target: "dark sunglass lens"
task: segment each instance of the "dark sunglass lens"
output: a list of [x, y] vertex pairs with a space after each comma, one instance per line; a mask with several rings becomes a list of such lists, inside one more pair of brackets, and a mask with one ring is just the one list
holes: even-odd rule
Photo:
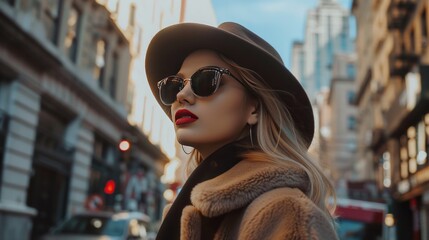
[[197, 95], [202, 97], [206, 97], [212, 95], [216, 89], [217, 85], [217, 75], [218, 73], [214, 70], [201, 70], [197, 72], [191, 77], [191, 78], [192, 83], [191, 84], [193, 92]]
[[180, 79], [176, 77], [170, 77], [161, 85], [160, 92], [160, 97], [164, 104], [171, 104], [176, 100], [177, 94], [181, 89], [182, 87], [183, 81]]

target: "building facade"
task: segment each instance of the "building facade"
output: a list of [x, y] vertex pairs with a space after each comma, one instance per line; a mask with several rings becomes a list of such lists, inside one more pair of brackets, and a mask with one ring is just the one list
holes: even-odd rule
[[[91, 205], [88, 201], [99, 195], [104, 202], [96, 210], [117, 210], [122, 209], [139, 210], [148, 214], [155, 221], [161, 217], [164, 186], [159, 180], [168, 159], [159, 147], [155, 146], [137, 129], [128, 123], [127, 116], [133, 104], [128, 97], [129, 69], [132, 58], [129, 39], [114, 21], [106, 8], [95, 1], [69, 0], [36, 1], [30, 0], [1, 0], [0, 5], [0, 93], [0, 239], [36, 239], [71, 214], [88, 209]], [[118, 144], [122, 139], [131, 143], [131, 148], [124, 152], [119, 151]], [[136, 180], [146, 188], [133, 189]]]
[[429, 131], [429, 103], [428, 99], [429, 59], [429, 51], [427, 45], [429, 19], [428, 18], [429, 4], [428, 0], [379, 0], [375, 1], [363, 0], [354, 0], [352, 9], [357, 21], [358, 30], [357, 35], [358, 72], [357, 81], [357, 101], [359, 112], [359, 127], [361, 134], [358, 138], [359, 146], [360, 161], [365, 161], [364, 168], [373, 173], [378, 183], [378, 187], [386, 193], [389, 206], [387, 211], [393, 215], [394, 223], [390, 227], [397, 239], [429, 239], [428, 227], [429, 191], [429, 164], [427, 159]]
[[356, 151], [356, 137], [357, 121], [356, 123], [357, 111], [354, 104], [355, 94], [355, 64], [356, 58], [354, 54], [335, 54], [333, 62], [333, 70], [331, 83], [329, 91], [324, 96], [324, 103], [319, 107], [320, 111], [320, 150], [320, 162], [325, 165], [325, 169], [329, 169], [329, 174], [336, 187], [338, 197], [344, 198], [348, 198], [347, 184], [357, 180], [355, 169]]
[[294, 41], [292, 46], [291, 61], [291, 69], [290, 69], [294, 76], [301, 82], [304, 78], [304, 65], [305, 67], [304, 58], [304, 50], [303, 46], [304, 46], [302, 41]]

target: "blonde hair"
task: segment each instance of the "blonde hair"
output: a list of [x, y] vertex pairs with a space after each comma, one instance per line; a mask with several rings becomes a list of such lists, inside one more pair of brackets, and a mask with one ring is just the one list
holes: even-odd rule
[[[256, 132], [255, 150], [251, 150], [246, 155], [246, 160], [251, 161], [268, 162], [286, 166], [293, 164], [306, 172], [309, 180], [309, 190], [307, 193], [310, 199], [318, 206], [322, 209], [326, 216], [334, 220], [333, 213], [335, 209], [336, 199], [335, 191], [333, 186], [329, 179], [325, 176], [318, 164], [314, 161], [308, 153], [305, 141], [295, 127], [290, 112], [280, 98], [278, 94], [291, 94], [271, 89], [262, 77], [254, 71], [242, 67], [221, 55], [220, 56], [223, 60], [231, 66], [230, 70], [234, 70], [249, 87], [250, 93], [253, 97], [257, 98], [258, 104], [258, 122], [253, 128]], [[195, 149], [190, 156], [187, 167], [187, 174], [190, 174], [203, 159], [200, 153]], [[262, 153], [265, 157], [259, 157]]]

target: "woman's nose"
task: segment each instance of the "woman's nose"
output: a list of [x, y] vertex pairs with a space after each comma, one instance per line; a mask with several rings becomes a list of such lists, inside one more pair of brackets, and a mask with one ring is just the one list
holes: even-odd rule
[[189, 103], [193, 103], [195, 99], [195, 96], [192, 91], [190, 84], [190, 79], [184, 79], [184, 86], [177, 94], [177, 100], [179, 103], [183, 103], [185, 101]]

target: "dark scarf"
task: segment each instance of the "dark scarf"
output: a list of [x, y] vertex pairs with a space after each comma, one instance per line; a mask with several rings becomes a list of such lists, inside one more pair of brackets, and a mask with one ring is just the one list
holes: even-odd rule
[[[238, 163], [241, 159], [240, 154], [245, 150], [242, 146], [241, 148], [236, 142], [225, 145], [213, 153], [208, 157], [194, 170], [185, 183], [164, 219], [157, 235], [157, 240], [169, 240], [180, 239], [180, 223], [182, 211], [187, 205], [191, 205], [190, 197], [192, 189], [198, 184], [202, 182], [213, 178], [220, 175], [228, 170]], [[215, 218], [209, 218], [203, 217], [202, 222], [202, 232], [206, 239], [210, 239], [214, 234], [222, 219], [222, 216]]]

